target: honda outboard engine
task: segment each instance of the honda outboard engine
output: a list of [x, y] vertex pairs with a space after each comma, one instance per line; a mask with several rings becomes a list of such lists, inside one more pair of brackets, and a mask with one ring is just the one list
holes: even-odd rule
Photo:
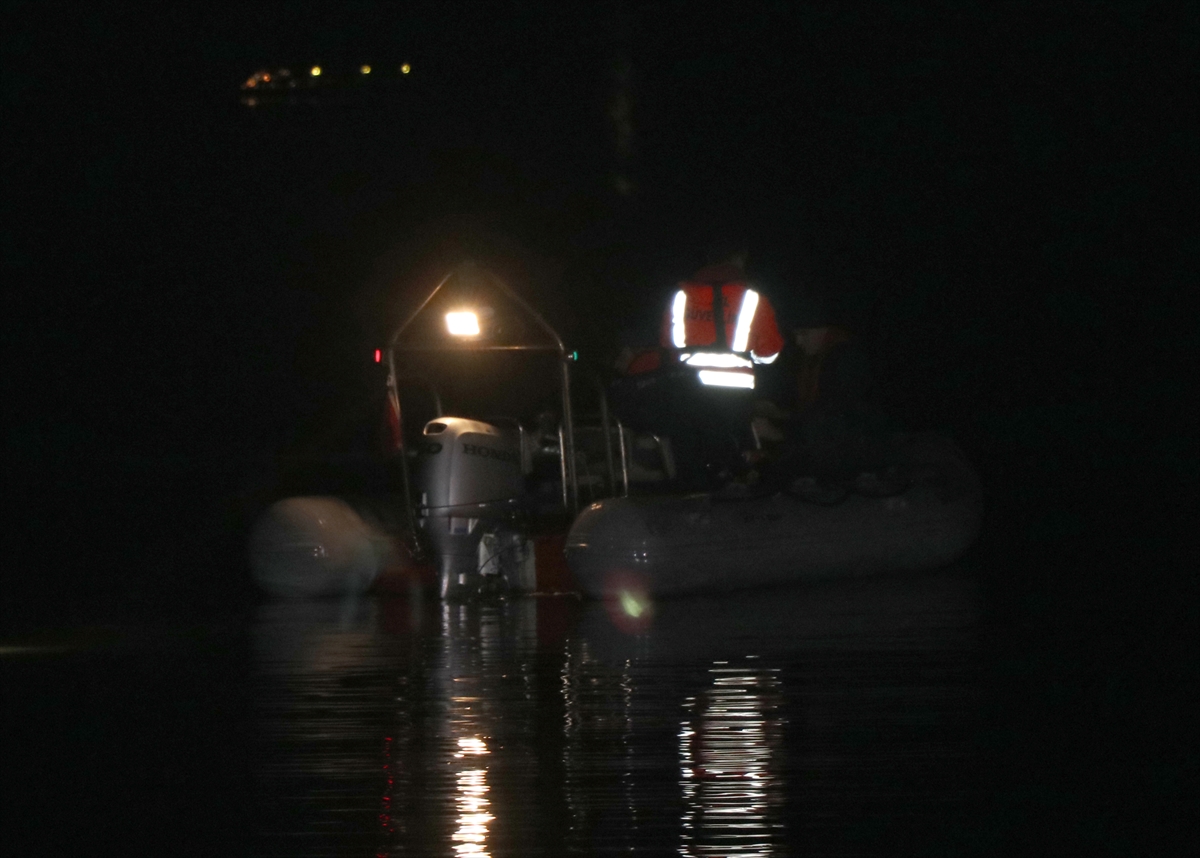
[[441, 417], [425, 425], [415, 481], [419, 501], [418, 522], [430, 542], [438, 564], [440, 596], [445, 599], [466, 598], [491, 587], [528, 592], [535, 588], [534, 554], [532, 545], [518, 529], [524, 481], [522, 438], [518, 430], [505, 430], [486, 422], [456, 417]]

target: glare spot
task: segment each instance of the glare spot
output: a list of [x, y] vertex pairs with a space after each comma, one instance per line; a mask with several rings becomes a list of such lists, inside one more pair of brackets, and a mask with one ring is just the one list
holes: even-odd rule
[[476, 336], [480, 334], [480, 328], [477, 315], [470, 311], [448, 312], [445, 317], [449, 333], [456, 336]]
[[636, 619], [643, 615], [648, 607], [645, 601], [641, 599], [638, 595], [627, 590], [622, 590], [619, 595], [619, 598], [622, 610], [629, 616]]
[[400, 66], [400, 70], [402, 74], [409, 74], [411, 70], [411, 67], [409, 63], [405, 63]]
[[322, 71], [321, 66], [313, 66], [310, 71], [311, 76], [316, 77], [321, 75]]
[[371, 66], [363, 64], [360, 68], [360, 74], [366, 75], [371, 73]]

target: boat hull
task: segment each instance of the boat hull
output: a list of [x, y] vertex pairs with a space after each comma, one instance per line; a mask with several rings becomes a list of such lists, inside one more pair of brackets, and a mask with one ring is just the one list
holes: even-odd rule
[[721, 501], [708, 494], [606, 499], [582, 511], [566, 539], [566, 559], [576, 583], [588, 597], [612, 598], [634, 589], [650, 597], [739, 589], [804, 580], [934, 568], [956, 561], [978, 537], [982, 513], [981, 486], [974, 470], [958, 448], [948, 439], [923, 434], [906, 439], [902, 444], [901, 469], [911, 483], [903, 493], [890, 497], [868, 497], [852, 493], [836, 505], [822, 506], [782, 493], [769, 497]]

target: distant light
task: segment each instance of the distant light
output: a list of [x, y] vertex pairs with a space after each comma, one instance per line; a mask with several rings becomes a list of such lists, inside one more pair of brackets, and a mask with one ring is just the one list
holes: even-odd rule
[[455, 336], [477, 336], [481, 333], [477, 315], [471, 311], [448, 312], [445, 317], [449, 333]]
[[374, 352], [374, 363], [381, 363], [381, 349], [376, 349]]
[[752, 374], [719, 370], [702, 370], [698, 373], [701, 383], [708, 386], [717, 386], [753, 389], [755, 385], [755, 380]]
[[371, 65], [361, 65], [360, 70], [361, 74], [365, 75], [370, 74], [371, 70]]
[[310, 71], [311, 76], [316, 77], [321, 75], [322, 71], [321, 66], [313, 66]]
[[400, 70], [402, 74], [409, 74], [411, 70], [411, 67], [409, 63], [405, 63], [400, 66]]

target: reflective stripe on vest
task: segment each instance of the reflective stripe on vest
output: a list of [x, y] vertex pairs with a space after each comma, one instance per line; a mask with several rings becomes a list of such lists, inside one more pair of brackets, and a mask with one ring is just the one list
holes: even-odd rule
[[686, 292], [681, 289], [675, 294], [672, 306], [672, 338], [675, 348], [683, 348], [687, 346], [685, 314], [687, 299]]
[[[759, 295], [755, 290], [745, 288], [735, 327], [731, 350], [735, 352], [746, 352], [753, 320], [759, 301]], [[687, 292], [681, 289], [676, 292], [672, 302], [672, 340], [675, 348], [684, 348], [688, 346], [686, 320]], [[716, 326], [725, 324], [724, 318], [718, 319], [715, 309], [722, 302], [714, 300], [714, 307], [713, 317], [715, 341], [723, 339], [720, 335], [723, 329]], [[719, 285], [712, 285], [715, 300], [716, 294], [715, 290], [723, 287]]]
[[712, 352], [701, 352], [699, 353], [684, 353], [680, 354], [680, 360], [694, 367], [740, 368], [751, 368], [753, 365], [751, 361], [732, 353]]
[[750, 389], [755, 389], [755, 378], [753, 374], [723, 370], [706, 370], [697, 372], [702, 385], [711, 386], [730, 387]]
[[759, 297], [755, 291], [746, 288], [744, 293], [736, 324], [734, 338], [730, 349], [735, 352], [745, 352], [747, 348], [752, 321], [758, 305]]

